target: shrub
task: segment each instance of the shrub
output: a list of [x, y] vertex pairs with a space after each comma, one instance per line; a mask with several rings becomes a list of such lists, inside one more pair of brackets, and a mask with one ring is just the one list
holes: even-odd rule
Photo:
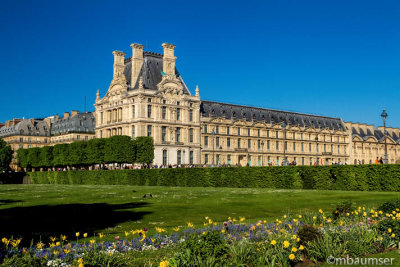
[[305, 245], [309, 242], [323, 238], [322, 237], [322, 233], [315, 227], [309, 224], [306, 224], [301, 227], [300, 227], [298, 232], [298, 236], [300, 239], [300, 244]]
[[389, 201], [383, 203], [378, 209], [386, 213], [391, 213], [392, 211], [396, 211], [396, 209], [400, 209], [400, 199], [397, 200]]
[[347, 213], [351, 213], [352, 209], [353, 211], [353, 206], [351, 201], [344, 201], [336, 206], [335, 210], [332, 211], [332, 216], [333, 214], [334, 219], [336, 219], [341, 216], [345, 215]]

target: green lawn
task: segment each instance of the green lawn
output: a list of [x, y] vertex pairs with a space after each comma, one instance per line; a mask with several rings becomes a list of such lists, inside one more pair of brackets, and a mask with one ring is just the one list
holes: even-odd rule
[[[255, 221], [259, 219], [272, 219], [288, 212], [301, 214], [306, 211], [315, 211], [321, 208], [325, 210], [332, 210], [337, 203], [347, 200], [354, 201], [356, 205], [377, 206], [384, 201], [399, 198], [400, 194], [395, 192], [359, 192], [337, 191], [293, 190], [231, 188], [196, 188], [125, 186], [49, 185], [0, 185], [0, 237], [23, 236], [25, 240], [52, 235], [66, 234], [71, 237], [77, 231], [91, 234], [99, 232], [123, 236], [124, 231], [146, 227], [152, 230], [156, 226], [167, 228], [184, 225], [188, 222], [201, 225], [206, 215], [217, 221], [223, 221], [229, 216], [237, 218], [241, 216], [251, 221]], [[152, 193], [153, 197], [141, 198], [145, 194]]]

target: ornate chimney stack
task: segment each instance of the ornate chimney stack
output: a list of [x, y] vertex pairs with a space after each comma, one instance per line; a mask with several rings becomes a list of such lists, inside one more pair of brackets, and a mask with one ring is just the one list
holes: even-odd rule
[[195, 94], [195, 96], [199, 97], [199, 89], [198, 85], [196, 85]]
[[113, 51], [114, 59], [114, 69], [113, 78], [114, 80], [119, 78], [123, 76], [124, 66], [124, 56], [127, 55], [123, 52], [117, 51]]
[[163, 72], [167, 74], [169, 76], [174, 76], [175, 78], [175, 64], [176, 58], [174, 55], [174, 51], [175, 45], [164, 43], [162, 45], [163, 49], [164, 47], [163, 64]]
[[134, 87], [138, 79], [139, 74], [143, 64], [143, 50], [144, 46], [140, 44], [133, 43], [131, 44], [132, 50], [132, 55], [131, 62], [132, 60], [131, 79], [131, 87]]

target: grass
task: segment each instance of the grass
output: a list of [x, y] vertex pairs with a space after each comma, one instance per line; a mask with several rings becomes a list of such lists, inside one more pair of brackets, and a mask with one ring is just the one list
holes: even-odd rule
[[[130, 186], [111, 185], [107, 186], [69, 185], [0, 185], [0, 236], [15, 237], [22, 236], [25, 240], [38, 239], [47, 236], [65, 234], [72, 238], [75, 232], [87, 232], [90, 236], [95, 233], [102, 232], [113, 236], [118, 235], [124, 236], [123, 232], [146, 227], [151, 231], [157, 226], [169, 229], [178, 226], [184, 226], [188, 221], [198, 225], [204, 223], [204, 217], [208, 216], [216, 221], [224, 221], [229, 216], [233, 218], [246, 217], [246, 220], [255, 221], [261, 219], [273, 219], [287, 213], [293, 213], [300, 214], [306, 211], [315, 211], [321, 208], [325, 210], [331, 210], [340, 202], [347, 200], [353, 201], [356, 205], [377, 206], [384, 201], [399, 198], [399, 193], [393, 192], [367, 192], [300, 190], [254, 189], [242, 188], [193, 188]], [[148, 194], [146, 198], [142, 198], [144, 194]], [[151, 193], [153, 197], [147, 197]]]

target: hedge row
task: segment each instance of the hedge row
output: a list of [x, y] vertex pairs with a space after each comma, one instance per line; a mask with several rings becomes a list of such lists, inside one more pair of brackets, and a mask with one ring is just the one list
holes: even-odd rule
[[75, 184], [98, 185], [135, 185], [158, 186], [205, 187], [231, 187], [301, 189], [343, 190], [364, 191], [400, 191], [400, 165], [335, 165], [331, 166], [304, 166], [248, 167], [208, 168], [149, 169], [133, 170], [104, 170], [82, 171], [48, 172], [33, 172], [29, 173], [32, 183], [41, 184]]

